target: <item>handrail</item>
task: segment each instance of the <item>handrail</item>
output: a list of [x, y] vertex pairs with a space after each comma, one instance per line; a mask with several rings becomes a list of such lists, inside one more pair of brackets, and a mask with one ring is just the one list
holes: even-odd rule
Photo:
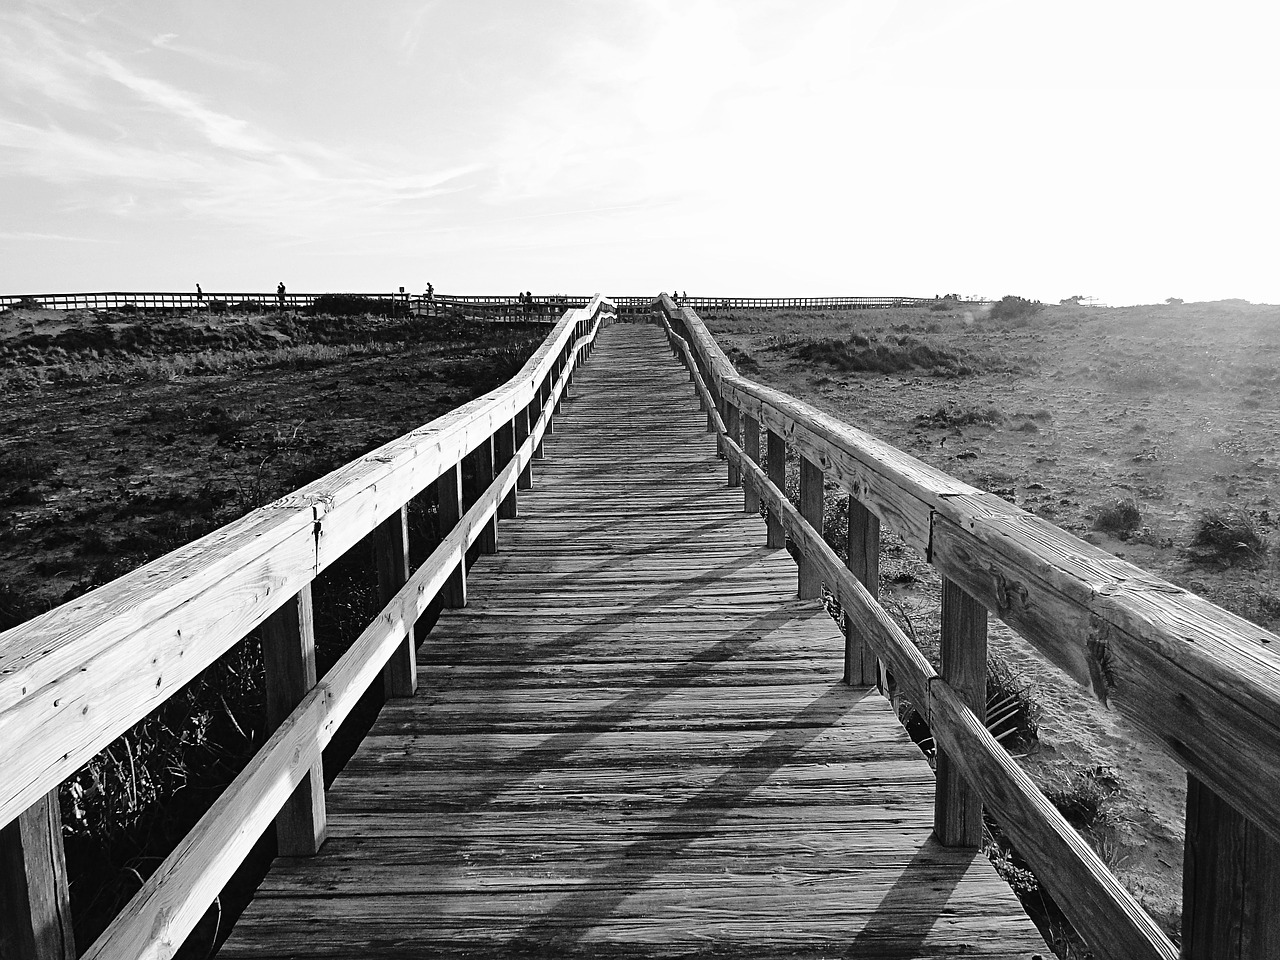
[[[323, 570], [366, 537], [376, 537], [381, 583], [386, 564], [390, 585], [380, 589], [386, 606], [318, 685], [313, 679], [292, 698], [297, 705], [266, 744], [88, 952], [89, 957], [165, 956], [180, 944], [252, 845], [319, 762], [320, 752], [365, 689], [382, 673], [401, 696], [413, 690], [412, 626], [443, 586], [465, 578], [464, 553], [474, 542], [494, 538], [495, 515], [513, 515], [515, 487], [528, 484], [531, 463], [578, 363], [589, 355], [599, 327], [614, 315], [613, 303], [597, 295], [587, 307], [569, 310], [518, 374], [502, 386], [330, 473], [311, 484], [94, 591], [0, 634], [0, 828], [33, 809], [81, 765], [260, 625], [276, 623], [300, 602], [309, 624], [310, 584]], [[460, 463], [468, 455], [476, 460], [485, 489], [422, 566], [410, 576], [403, 543], [407, 502], [435, 482], [461, 514]]]
[[[803, 518], [753, 461], [760, 459], [738, 447], [734, 428], [741, 418], [770, 431], [771, 452], [791, 445], [801, 453], [802, 467], [833, 478], [858, 502], [915, 546], [944, 576], [944, 589], [994, 612], [1076, 680], [1159, 739], [1188, 771], [1202, 810], [1188, 812], [1187, 890], [1201, 883], [1230, 884], [1228, 858], [1216, 859], [1205, 843], [1243, 843], [1224, 829], [1220, 837], [1199, 821], [1206, 816], [1238, 817], [1251, 849], [1264, 849], [1274, 876], [1280, 825], [1280, 650], [1273, 634], [1084, 542], [990, 494], [969, 486], [786, 394], [740, 376], [692, 308], [679, 308], [665, 295], [655, 306], [677, 353], [683, 353], [706, 404], [723, 413], [712, 418], [732, 471], [738, 469], [790, 534], [806, 563], [815, 564], [848, 613], [865, 621], [865, 601], [821, 538], [821, 519]], [[979, 719], [943, 678], [918, 671], [896, 638], [869, 629], [870, 642], [924, 715], [941, 747], [992, 810], [1066, 913], [1101, 956], [1175, 956], [1172, 946], [1127, 896], [1074, 833], [1064, 834], [1053, 810], [986, 734]], [[1197, 924], [1212, 924], [1204, 898], [1184, 905], [1184, 941]], [[1217, 880], [1195, 875], [1199, 870], [1223, 872]], [[1216, 793], [1232, 806], [1206, 803]]]
[[[109, 292], [0, 295], [0, 309], [16, 306], [25, 301], [33, 301], [47, 309], [104, 309], [135, 308], [146, 310], [203, 310], [214, 304], [231, 306], [247, 303], [269, 306], [284, 306], [293, 309], [312, 306], [321, 296], [347, 296], [407, 305], [412, 309], [421, 310], [440, 305], [483, 307], [519, 310], [525, 305], [519, 294], [463, 295], [435, 293], [431, 296], [398, 292], [352, 293], [286, 293], [282, 296], [273, 292], [207, 292], [200, 294], [182, 291], [158, 292]], [[697, 296], [680, 299], [681, 304], [696, 309], [737, 310], [800, 309], [842, 310], [851, 309], [884, 309], [894, 307], [918, 307], [941, 302], [936, 298], [876, 296], [868, 297], [719, 297]], [[591, 296], [552, 294], [533, 296], [529, 305], [540, 310], [584, 307], [591, 302]], [[653, 301], [652, 296], [609, 296], [610, 301], [618, 308], [648, 307]], [[969, 305], [979, 305], [990, 301], [968, 299], [957, 302]]]

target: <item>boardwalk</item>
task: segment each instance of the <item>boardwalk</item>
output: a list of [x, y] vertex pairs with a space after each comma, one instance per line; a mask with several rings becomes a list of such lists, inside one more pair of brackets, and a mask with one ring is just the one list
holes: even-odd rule
[[785, 551], [766, 549], [763, 520], [743, 514], [741, 491], [730, 489], [683, 370], [671, 361], [657, 329], [626, 324], [607, 328], [534, 472], [534, 489], [520, 493], [520, 518], [499, 525], [499, 555], [481, 558], [470, 574], [468, 607], [446, 613], [419, 649], [420, 689], [415, 698], [391, 702], [329, 794], [329, 840], [316, 858], [278, 860], [220, 956], [380, 958], [450, 956], [1030, 957], [1049, 953], [1008, 889], [983, 857], [932, 842], [933, 774], [878, 695], [841, 684], [842, 637], [817, 602], [795, 600], [795, 567]]

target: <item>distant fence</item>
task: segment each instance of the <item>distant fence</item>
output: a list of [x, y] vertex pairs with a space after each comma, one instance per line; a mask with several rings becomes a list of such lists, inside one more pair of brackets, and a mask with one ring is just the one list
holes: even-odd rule
[[[402, 293], [296, 293], [210, 292], [200, 295], [188, 292], [98, 292], [94, 293], [61, 293], [0, 296], [0, 309], [28, 305], [46, 309], [67, 310], [79, 309], [154, 312], [285, 308], [291, 310], [311, 308], [321, 296], [362, 298], [392, 307], [403, 306], [406, 314], [421, 316], [457, 314], [512, 321], [526, 319], [532, 322], [556, 322], [565, 310], [581, 308], [591, 302], [591, 295], [542, 295], [523, 300], [520, 295], [433, 295]], [[901, 297], [757, 297], [675, 297], [678, 304], [706, 312], [779, 309], [825, 310], [857, 310], [920, 307], [939, 302], [937, 298]], [[649, 309], [654, 302], [653, 296], [621, 296], [610, 298], [623, 313]], [[971, 300], [962, 302], [979, 304], [986, 301]]]

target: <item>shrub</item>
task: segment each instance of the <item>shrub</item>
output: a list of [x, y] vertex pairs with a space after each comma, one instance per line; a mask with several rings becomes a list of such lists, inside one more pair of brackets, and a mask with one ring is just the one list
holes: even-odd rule
[[973, 358], [967, 354], [933, 347], [906, 337], [899, 338], [897, 343], [877, 343], [860, 334], [854, 334], [847, 340], [826, 339], [814, 341], [805, 341], [791, 348], [790, 354], [797, 359], [823, 364], [844, 372], [863, 371], [885, 373], [895, 373], [913, 370], [921, 370], [936, 376], [968, 376], [976, 372], [971, 363]]
[[998, 320], [1009, 320], [1028, 319], [1040, 313], [1044, 306], [1041, 302], [1028, 300], [1019, 296], [1007, 295], [991, 307], [990, 318]]
[[1104, 766], [1096, 766], [1080, 772], [1059, 786], [1044, 793], [1050, 801], [1077, 831], [1103, 825], [1108, 822], [1109, 817], [1105, 807], [1107, 800], [1116, 792], [1118, 781], [1113, 770]]
[[1133, 500], [1118, 499], [1097, 507], [1092, 530], [1103, 532], [1125, 541], [1141, 526], [1141, 512]]
[[1226, 507], [1203, 510], [1193, 528], [1188, 554], [1194, 561], [1223, 564], [1227, 566], [1255, 564], [1268, 552], [1255, 520], [1246, 510]]
[[1034, 690], [1008, 663], [997, 657], [988, 658], [986, 685], [986, 725], [988, 730], [1007, 750], [1016, 749], [1027, 750], [1038, 742], [1038, 722], [1041, 712], [1040, 706], [1033, 697]]
[[317, 315], [324, 314], [335, 316], [365, 315], [391, 317], [396, 314], [396, 303], [379, 298], [352, 294], [324, 294], [319, 296], [307, 310], [308, 314]]

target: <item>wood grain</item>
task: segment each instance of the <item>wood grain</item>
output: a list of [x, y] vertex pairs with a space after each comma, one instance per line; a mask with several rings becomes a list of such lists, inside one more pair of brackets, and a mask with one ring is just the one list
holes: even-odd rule
[[840, 631], [816, 602], [795, 599], [795, 567], [786, 552], [762, 547], [763, 521], [742, 513], [678, 365], [653, 361], [663, 334], [652, 326], [609, 327], [554, 437], [548, 436], [538, 482], [521, 500], [521, 516], [503, 524], [503, 552], [472, 567], [468, 608], [446, 611], [418, 654], [426, 681], [415, 697], [390, 703], [330, 793], [330, 840], [316, 859], [277, 862], [221, 952], [224, 957], [592, 956], [931, 957], [962, 955], [1026, 959], [1047, 949], [987, 861], [931, 841], [933, 775], [882, 699], [841, 683]]

